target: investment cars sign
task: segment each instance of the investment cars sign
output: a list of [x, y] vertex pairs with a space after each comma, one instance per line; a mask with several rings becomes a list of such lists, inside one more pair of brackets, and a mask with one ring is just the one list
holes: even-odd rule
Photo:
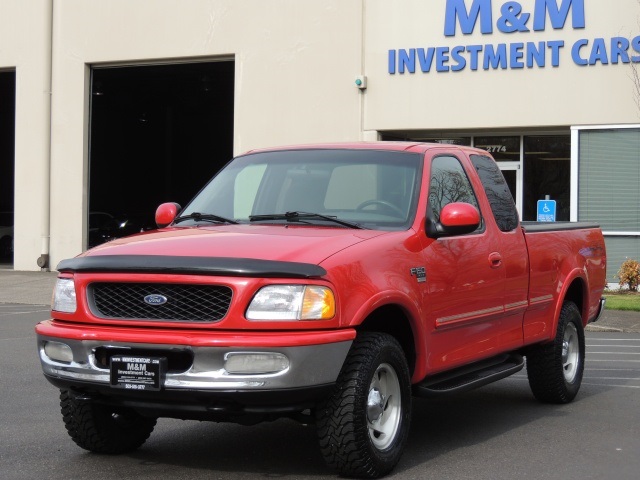
[[534, 0], [532, 11], [526, 11], [522, 4], [516, 1], [509, 1], [499, 6], [499, 15], [494, 14], [492, 0], [446, 0], [444, 23], [444, 37], [456, 37], [460, 34], [469, 35], [479, 31], [482, 35], [492, 35], [497, 31], [513, 37], [514, 42], [460, 44], [452, 46], [419, 46], [412, 48], [388, 50], [388, 73], [393, 74], [443, 72], [456, 72], [466, 70], [497, 70], [559, 67], [563, 61], [570, 61], [579, 66], [587, 66], [636, 63], [640, 62], [640, 35], [630, 38], [619, 36], [607, 38], [582, 38], [569, 43], [561, 38], [531, 41], [531, 32], [544, 32], [550, 27], [555, 31], [563, 31], [567, 26], [574, 30], [586, 29], [585, 0]]

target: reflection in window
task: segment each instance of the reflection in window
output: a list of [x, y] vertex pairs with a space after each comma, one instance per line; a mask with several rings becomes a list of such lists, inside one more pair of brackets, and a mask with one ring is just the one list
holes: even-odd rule
[[451, 203], [458, 202], [462, 202], [471, 204], [478, 208], [478, 204], [470, 182], [459, 160], [454, 157], [442, 156], [434, 159], [432, 163], [429, 196], [429, 208], [431, 213], [430, 217], [436, 222], [440, 222], [440, 213], [443, 207]]
[[488, 157], [479, 155], [471, 155], [471, 160], [478, 173], [480, 179], [483, 185], [497, 224], [500, 230], [505, 232], [514, 230], [518, 224], [518, 214], [509, 188], [500, 170], [494, 161]]

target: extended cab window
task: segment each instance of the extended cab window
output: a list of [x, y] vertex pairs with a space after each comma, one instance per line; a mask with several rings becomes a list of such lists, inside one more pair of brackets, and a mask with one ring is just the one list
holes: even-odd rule
[[518, 226], [519, 220], [518, 214], [511, 193], [497, 164], [489, 157], [482, 155], [470, 155], [471, 160], [478, 173], [480, 179], [483, 185], [498, 227], [501, 231], [506, 232], [514, 230]]
[[430, 220], [436, 223], [440, 221], [440, 213], [443, 207], [450, 203], [459, 202], [469, 203], [479, 209], [477, 200], [470, 182], [461, 164], [457, 158], [449, 156], [441, 156], [433, 159], [431, 169], [431, 174], [428, 207]]

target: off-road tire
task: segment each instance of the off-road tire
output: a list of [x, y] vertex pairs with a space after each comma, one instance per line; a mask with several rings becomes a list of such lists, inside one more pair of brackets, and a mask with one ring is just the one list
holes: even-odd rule
[[61, 390], [60, 397], [60, 405], [64, 423], [68, 433], [74, 442], [82, 448], [97, 453], [116, 454], [134, 451], [145, 442], [155, 427], [156, 419], [143, 417], [131, 409], [114, 407], [98, 404], [85, 400], [78, 401], [68, 390]]
[[327, 464], [344, 476], [366, 478], [378, 478], [390, 472], [400, 459], [409, 432], [411, 413], [411, 388], [409, 371], [404, 353], [398, 342], [389, 334], [362, 332], [355, 340], [346, 359], [331, 397], [316, 410], [318, 436], [321, 450]]
[[584, 371], [585, 345], [584, 332], [581, 315], [577, 307], [573, 302], [568, 301], [563, 304], [558, 323], [556, 336], [553, 342], [532, 347], [527, 351], [527, 369], [529, 384], [534, 395], [540, 402], [562, 404], [572, 402], [580, 388]]

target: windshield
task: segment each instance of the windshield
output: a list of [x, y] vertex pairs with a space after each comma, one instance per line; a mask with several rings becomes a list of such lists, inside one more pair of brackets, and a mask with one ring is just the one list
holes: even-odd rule
[[[329, 217], [370, 229], [392, 230], [408, 228], [414, 218], [421, 164], [421, 155], [394, 151], [320, 149], [316, 150], [293, 150], [257, 153], [236, 158], [214, 177], [211, 181], [181, 213], [181, 218], [197, 213], [203, 217], [208, 214], [243, 223], [288, 223], [293, 221], [308, 224], [345, 228], [345, 226], [324, 217]], [[192, 225], [195, 221], [187, 218], [182, 224]]]

